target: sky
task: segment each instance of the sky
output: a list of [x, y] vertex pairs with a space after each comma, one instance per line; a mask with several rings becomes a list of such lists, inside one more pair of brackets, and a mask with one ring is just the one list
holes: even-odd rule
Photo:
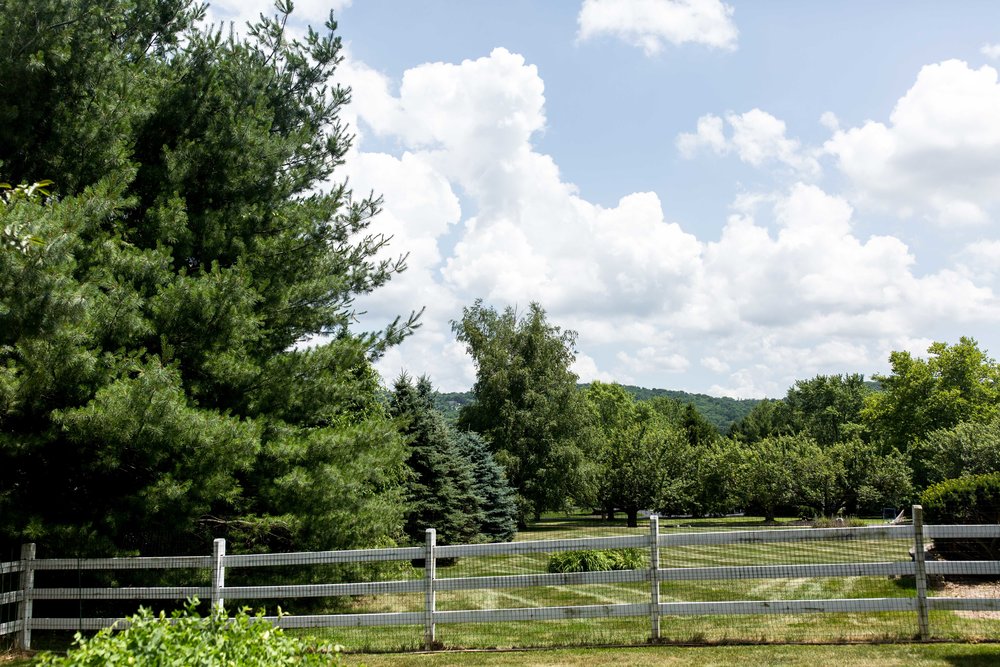
[[[1000, 2], [717, 0], [299, 0], [290, 27], [320, 26], [333, 9], [346, 50], [336, 77], [354, 93], [343, 115], [357, 137], [339, 178], [347, 177], [356, 193], [382, 192], [385, 204], [371, 231], [393, 236], [386, 256], [408, 254], [406, 271], [358, 303], [360, 329], [379, 329], [398, 315], [425, 308], [420, 329], [377, 363], [384, 379], [427, 374], [440, 391], [468, 391], [476, 369], [450, 327], [477, 298], [499, 310], [539, 302], [552, 324], [578, 332], [575, 371], [580, 378], [743, 398], [781, 397], [796, 380], [833, 373], [885, 373], [893, 349], [925, 356], [929, 343], [971, 336], [994, 355], [1000, 352], [1000, 51]], [[209, 20], [242, 23], [271, 5], [265, 0], [214, 0]]]

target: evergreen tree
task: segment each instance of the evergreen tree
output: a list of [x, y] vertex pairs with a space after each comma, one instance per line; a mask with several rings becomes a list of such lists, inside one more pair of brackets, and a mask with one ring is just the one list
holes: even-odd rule
[[391, 404], [392, 414], [399, 420], [401, 430], [410, 445], [407, 463], [412, 473], [407, 489], [406, 499], [405, 532], [414, 542], [422, 542], [427, 528], [436, 528], [438, 544], [473, 542], [477, 536], [483, 521], [475, 488], [476, 484], [469, 461], [459, 450], [452, 438], [441, 414], [433, 408], [431, 384], [427, 378], [422, 378], [414, 385], [404, 373], [395, 383]]
[[[228, 536], [238, 548], [339, 548], [392, 540], [399, 532], [405, 451], [378, 399], [379, 385], [370, 363], [409, 332], [416, 321], [395, 322], [379, 334], [350, 332], [353, 298], [382, 286], [403, 264], [374, 259], [387, 240], [368, 229], [379, 207], [378, 198], [356, 198], [336, 177], [351, 140], [337, 115], [351, 95], [332, 78], [342, 56], [332, 17], [325, 30], [292, 42], [283, 28], [292, 3], [279, 1], [279, 17], [260, 20], [245, 40], [193, 27], [202, 10], [189, 0], [42, 0], [5, 6], [0, 18], [6, 65], [0, 95], [0, 180], [15, 184], [51, 179], [54, 198], [6, 197], [0, 212], [5, 241], [0, 247], [0, 543], [38, 541], [53, 551], [206, 550], [211, 536]], [[330, 337], [309, 350], [295, 345], [320, 335]]]
[[469, 461], [474, 479], [474, 489], [481, 515], [480, 526], [480, 535], [489, 541], [510, 541], [517, 532], [517, 513], [516, 494], [509, 484], [501, 467], [495, 460], [485, 440], [476, 433], [455, 431], [453, 435], [455, 444], [461, 454]]

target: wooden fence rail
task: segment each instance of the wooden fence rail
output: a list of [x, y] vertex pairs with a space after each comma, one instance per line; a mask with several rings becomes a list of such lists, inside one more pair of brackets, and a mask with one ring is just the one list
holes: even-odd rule
[[[924, 541], [939, 538], [1000, 538], [1000, 525], [954, 526], [923, 526], [921, 506], [913, 506], [913, 526], [873, 526], [858, 528], [790, 529], [660, 534], [657, 516], [651, 517], [649, 534], [637, 536], [438, 546], [434, 529], [429, 529], [423, 547], [270, 554], [226, 555], [224, 540], [215, 540], [212, 556], [75, 559], [70, 558], [36, 559], [34, 545], [25, 545], [19, 561], [0, 564], [0, 573], [20, 575], [20, 588], [0, 594], [0, 605], [18, 605], [17, 619], [0, 625], [0, 635], [17, 634], [19, 647], [31, 648], [31, 630], [96, 630], [121, 621], [115, 618], [38, 618], [33, 615], [34, 600], [166, 600], [199, 597], [221, 607], [226, 600], [282, 599], [407, 593], [424, 594], [424, 611], [265, 617], [274, 624], [288, 628], [354, 627], [411, 625], [424, 627], [424, 647], [436, 647], [436, 624], [648, 616], [652, 641], [660, 638], [661, 616], [895, 612], [915, 613], [917, 635], [922, 639], [930, 638], [929, 610], [1000, 611], [1000, 599], [927, 597], [927, 575], [1000, 575], [1000, 561], [925, 562]], [[914, 576], [917, 590], [913, 597], [701, 602], [660, 602], [660, 585], [673, 581], [866, 576]], [[908, 540], [913, 546], [913, 561], [694, 567], [661, 567], [660, 549], [686, 546], [718, 546], [810, 541], [841, 541], [845, 543], [872, 539]], [[641, 548], [650, 550], [650, 567], [623, 571], [437, 578], [436, 563], [443, 558], [516, 555], [565, 551]], [[442, 611], [436, 609], [437, 592], [546, 586], [577, 586], [598, 583], [650, 583], [648, 603], [612, 604]], [[423, 579], [410, 580], [300, 585], [225, 586], [226, 569], [418, 560], [424, 563]], [[139, 569], [198, 569], [211, 571], [210, 586], [38, 588], [33, 584], [36, 571], [104, 570], [134, 570]]]

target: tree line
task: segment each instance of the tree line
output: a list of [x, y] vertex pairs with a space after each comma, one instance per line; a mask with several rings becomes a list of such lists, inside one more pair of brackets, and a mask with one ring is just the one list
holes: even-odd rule
[[535, 303], [522, 315], [512, 308], [500, 312], [477, 301], [454, 326], [459, 339], [465, 343], [476, 364], [475, 401], [462, 406], [457, 424], [484, 434], [510, 472], [521, 502], [521, 522], [567, 506], [595, 508], [609, 518], [622, 511], [633, 526], [640, 510], [700, 516], [746, 510], [772, 520], [779, 514], [807, 517], [872, 514], [916, 500], [924, 489], [946, 479], [1000, 471], [1000, 367], [970, 337], [953, 344], [933, 343], [924, 359], [899, 350], [890, 355], [891, 372], [867, 380], [860, 374], [822, 375], [796, 382], [782, 399], [760, 401], [723, 436], [692, 406], [661, 396], [641, 400], [621, 385], [596, 382], [581, 391], [573, 391], [576, 378], [568, 368], [574, 356], [575, 334], [549, 324], [541, 307]]
[[430, 380], [403, 375], [386, 391], [373, 364], [420, 326], [419, 313], [404, 314], [377, 331], [357, 332], [354, 302], [405, 271], [405, 256], [383, 260], [387, 239], [373, 228], [382, 201], [353, 191], [339, 174], [353, 138], [340, 116], [351, 95], [335, 78], [343, 53], [334, 20], [296, 40], [285, 30], [291, 4], [282, 0], [243, 37], [199, 24], [204, 9], [190, 0], [44, 0], [13, 5], [0, 15], [0, 41], [8, 52], [0, 95], [0, 433], [0, 548], [36, 541], [42, 554], [205, 553], [212, 537], [226, 537], [233, 552], [356, 548], [418, 541], [426, 527], [438, 528], [442, 542], [510, 540], [517, 526], [570, 506], [636, 521], [641, 509], [701, 515], [753, 508], [766, 514], [860, 512], [903, 502], [937, 479], [997, 468], [997, 365], [970, 340], [932, 347], [927, 361], [896, 352], [877, 392], [859, 376], [820, 377], [797, 383], [783, 400], [759, 402], [724, 435], [694, 406], [662, 395], [639, 399], [622, 385], [594, 383], [582, 389], [571, 370], [577, 336], [550, 323], [541, 304], [499, 311], [478, 300], [452, 326], [478, 367], [472, 398], [451, 422], [435, 410]]

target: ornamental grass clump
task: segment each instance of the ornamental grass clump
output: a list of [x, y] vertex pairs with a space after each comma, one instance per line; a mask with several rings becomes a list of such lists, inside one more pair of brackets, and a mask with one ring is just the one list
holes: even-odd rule
[[553, 573], [590, 572], [639, 569], [646, 566], [644, 552], [638, 548], [624, 549], [573, 551], [555, 553], [550, 556], [548, 564], [548, 572]]
[[107, 665], [133, 665], [145, 667], [268, 667], [278, 665], [342, 665], [340, 646], [313, 645], [285, 634], [282, 630], [263, 619], [263, 612], [251, 616], [245, 607], [230, 618], [226, 612], [216, 612], [204, 618], [196, 611], [198, 600], [190, 600], [183, 610], [174, 611], [169, 617], [162, 611], [157, 615], [145, 608], [126, 620], [123, 628], [105, 628], [89, 639], [77, 632], [73, 646], [65, 655], [43, 654], [37, 664], [46, 667], [103, 667]]

